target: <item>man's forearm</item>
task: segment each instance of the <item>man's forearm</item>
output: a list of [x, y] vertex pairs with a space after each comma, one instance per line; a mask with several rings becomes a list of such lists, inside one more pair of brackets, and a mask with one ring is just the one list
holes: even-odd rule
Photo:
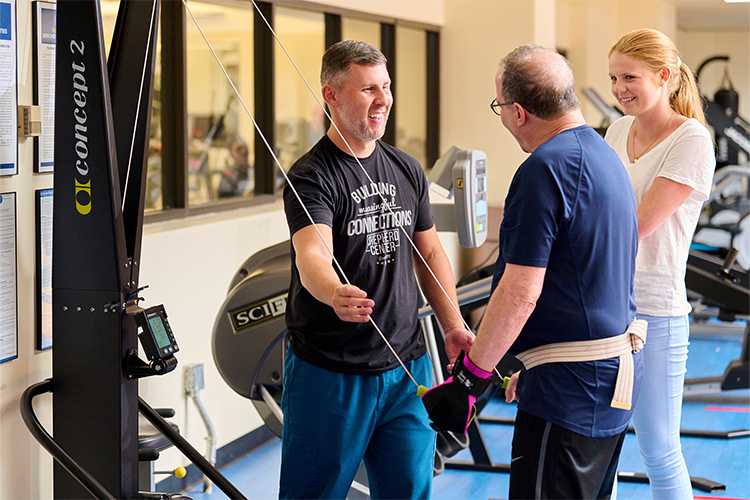
[[320, 224], [315, 226], [309, 225], [293, 234], [292, 241], [296, 255], [296, 265], [300, 276], [300, 280], [305, 289], [319, 301], [330, 306], [335, 287], [342, 284], [332, 265], [332, 258], [328, 249], [333, 249], [331, 232], [331, 228], [325, 225]]
[[298, 262], [297, 264], [300, 275], [300, 280], [305, 289], [318, 300], [327, 305], [331, 306], [334, 289], [341, 284], [338, 276], [332, 266], [331, 262], [321, 257], [309, 257], [304, 263]]
[[490, 372], [505, 354], [516, 339], [535, 308], [536, 302], [541, 292], [545, 269], [522, 266], [514, 266], [508, 265], [504, 274], [492, 295], [488, 304], [474, 343], [469, 354], [472, 362], [480, 368]]

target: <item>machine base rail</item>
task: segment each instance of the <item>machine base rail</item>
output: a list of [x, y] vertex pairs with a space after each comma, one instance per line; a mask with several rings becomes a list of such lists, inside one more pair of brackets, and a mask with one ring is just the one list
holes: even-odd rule
[[207, 477], [231, 499], [246, 500], [246, 497], [233, 485], [202, 455], [183, 437], [173, 429], [173, 427], [155, 410], [148, 405], [140, 396], [138, 399], [140, 413], [169, 440], [179, 450]]
[[[445, 464], [445, 469], [491, 472], [510, 473], [511, 468], [509, 464], [500, 464], [496, 463], [490, 464], [478, 464], [474, 462], [449, 460]], [[727, 487], [723, 484], [719, 483], [700, 477], [691, 477], [691, 484], [693, 488], [706, 492], [724, 491]], [[617, 479], [619, 482], [640, 483], [646, 484], [649, 483], [647, 475], [642, 473], [626, 472], [622, 471], [617, 473]]]
[[[716, 431], [702, 430], [680, 429], [680, 437], [696, 437], [710, 439], [724, 439], [722, 440], [750, 437], [750, 429], [741, 429], [729, 431]], [[481, 423], [507, 425], [514, 425], [515, 420], [513, 418], [485, 416], [481, 416], [477, 418]], [[636, 433], [632, 426], [627, 429], [628, 433]]]
[[[467, 470], [479, 470], [487, 472], [510, 472], [510, 466], [505, 464], [479, 464], [467, 462], [453, 463], [446, 461], [445, 468], [449, 468]], [[725, 484], [718, 483], [705, 478], [691, 476], [690, 478], [692, 487], [707, 492], [722, 491], [726, 489]], [[621, 482], [644, 483], [649, 483], [647, 474], [622, 471], [617, 474], [617, 480]], [[515, 420], [511, 418], [499, 417], [477, 417], [479, 423], [497, 424], [506, 425], [513, 425]], [[723, 439], [747, 436], [749, 431], [734, 431], [723, 434], [744, 433], [739, 436], [729, 436]], [[629, 427], [627, 432], [634, 432], [633, 428]], [[696, 432], [700, 433], [704, 431], [685, 431], [688, 432]], [[707, 437], [702, 435], [696, 437]]]
[[[699, 490], [706, 492], [724, 491], [726, 488], [725, 484], [718, 483], [705, 478], [691, 476], [690, 478], [692, 487]], [[619, 482], [639, 483], [648, 484], [649, 480], [646, 474], [642, 473], [629, 472], [625, 471], [621, 471], [616, 475]]]
[[485, 472], [489, 472], [510, 473], [510, 465], [497, 463], [487, 464], [482, 464], [470, 461], [446, 460], [445, 465], [445, 469], [474, 471]]
[[21, 412], [24, 423], [35, 438], [62, 466], [68, 472], [90, 493], [97, 499], [116, 500], [101, 484], [82, 467], [64, 450], [44, 428], [37, 418], [33, 410], [32, 401], [35, 396], [53, 391], [53, 379], [48, 379], [29, 387], [23, 392], [21, 403]]
[[[71, 457], [54, 439], [44, 428], [34, 413], [32, 402], [34, 397], [44, 393], [53, 392], [53, 379], [46, 379], [45, 381], [32, 385], [25, 390], [22, 396], [20, 409], [24, 423], [33, 436], [53, 457], [68, 472], [96, 499], [117, 500], [113, 495]], [[152, 424], [227, 495], [230, 499], [246, 500], [245, 496], [238, 490], [189, 443], [155, 410], [149, 406], [146, 402], [139, 398], [139, 410]], [[172, 497], [168, 494], [139, 492], [135, 498], [146, 499], [160, 499], [165, 500]]]

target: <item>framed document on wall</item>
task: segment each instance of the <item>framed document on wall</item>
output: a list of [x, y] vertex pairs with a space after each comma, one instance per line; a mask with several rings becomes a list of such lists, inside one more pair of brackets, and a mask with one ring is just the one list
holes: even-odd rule
[[41, 118], [41, 135], [34, 138], [34, 172], [52, 172], [54, 168], [54, 110], [55, 76], [56, 34], [56, 4], [42, 1], [34, 1], [33, 7], [34, 47], [33, 55], [34, 61], [33, 68], [34, 104], [40, 106]]
[[53, 189], [36, 190], [36, 239], [37, 243], [36, 266], [37, 281], [36, 286], [36, 349], [45, 350], [52, 346], [52, 245]]
[[15, 1], [0, 0], [0, 175], [14, 175], [18, 173], [18, 127], [17, 104], [17, 51], [16, 16]]
[[13, 359], [18, 358], [17, 283], [17, 233], [16, 192], [0, 193], [0, 363]]

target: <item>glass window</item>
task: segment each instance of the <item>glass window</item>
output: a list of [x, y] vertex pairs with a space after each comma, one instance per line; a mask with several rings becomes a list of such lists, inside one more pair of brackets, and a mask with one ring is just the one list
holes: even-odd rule
[[[187, 66], [187, 139], [189, 160], [188, 169], [188, 205], [195, 205], [221, 199], [243, 196], [252, 197], [254, 180], [253, 163], [254, 126], [192, 18], [188, 13], [186, 30], [187, 44], [186, 56]], [[189, 8], [248, 109], [253, 113], [253, 45], [253, 16], [252, 3], [244, 8], [223, 6], [189, 0]]]
[[[325, 116], [315, 97], [322, 101], [320, 93], [320, 65], [325, 46], [325, 26], [323, 13], [305, 11], [280, 7], [276, 7], [274, 15], [275, 31], [315, 94], [314, 97], [283, 50], [277, 45], [275, 49], [275, 99], [276, 153], [283, 168], [288, 170], [294, 162], [312, 147], [325, 133]], [[282, 186], [283, 176], [277, 171], [277, 190]]]
[[426, 170], [432, 165], [425, 165], [426, 159], [426, 130], [427, 112], [426, 83], [427, 75], [426, 32], [420, 29], [396, 26], [396, 75], [391, 75], [394, 82], [394, 105], [397, 109], [396, 118], [396, 147], [416, 158]]
[[364, 20], [350, 17], [342, 17], [342, 40], [356, 40], [363, 41], [379, 49], [381, 45], [380, 23], [373, 21]]
[[[153, 211], [162, 209], [161, 193], [161, 106], [160, 99], [161, 77], [161, 28], [157, 34], [157, 49], [155, 65], [154, 88], [152, 103], [152, 111], [150, 131], [147, 182], [145, 198], [145, 209]], [[109, 53], [119, 6], [119, 0], [103, 0], [101, 4], [102, 20], [105, 48], [107, 54]]]
[[[162, 75], [182, 74], [182, 68], [162, 68], [161, 28], [158, 37], [146, 193], [146, 212], [162, 211], [162, 188], [177, 209], [205, 205], [223, 199], [249, 199], [253, 197], [255, 177], [255, 134], [254, 125], [189, 14], [185, 18], [186, 48], [186, 128], [174, 131], [174, 139], [179, 144], [162, 144]], [[276, 31], [315, 94], [311, 93], [284, 52], [277, 44], [274, 49], [274, 103], [263, 103], [272, 110], [275, 127], [275, 151], [283, 168], [287, 169], [324, 135], [327, 121], [316, 97], [320, 99], [319, 71], [326, 40], [324, 12], [274, 4], [274, 23]], [[188, 6], [251, 113], [255, 113], [254, 35], [253, 30], [255, 13], [251, 2], [216, 2], [212, 0], [188, 0]], [[396, 137], [396, 145], [416, 158], [425, 166], [427, 105], [426, 90], [427, 66], [426, 32], [421, 29], [402, 27], [396, 24], [396, 67], [391, 69], [397, 110], [389, 125]], [[362, 40], [382, 49], [381, 24], [376, 21], [346, 16], [341, 18], [341, 38]], [[101, 0], [105, 45], [108, 52], [119, 7], [119, 0]], [[182, 140], [187, 146], [188, 158], [185, 165], [165, 166], [162, 177], [162, 149], [181, 159]], [[261, 178], [268, 174], [275, 177], [277, 191], [283, 184], [283, 177], [275, 164], [269, 172], [259, 172]], [[172, 168], [185, 169], [184, 186], [181, 173], [175, 175]], [[197, 209], [201, 212], [214, 208], [207, 206]], [[182, 200], [182, 190], [188, 193], [187, 200]]]

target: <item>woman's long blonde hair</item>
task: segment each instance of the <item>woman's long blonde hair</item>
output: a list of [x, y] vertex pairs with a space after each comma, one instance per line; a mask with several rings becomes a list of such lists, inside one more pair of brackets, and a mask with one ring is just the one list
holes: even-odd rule
[[689, 118], [694, 118], [698, 120], [705, 126], [706, 122], [699, 91], [691, 70], [680, 58], [678, 50], [670, 38], [658, 31], [650, 29], [638, 29], [630, 32], [623, 36], [610, 50], [609, 56], [616, 52], [640, 61], [653, 71], [658, 72], [665, 66], [670, 68], [671, 76], [667, 84], [670, 105], [678, 113]]

